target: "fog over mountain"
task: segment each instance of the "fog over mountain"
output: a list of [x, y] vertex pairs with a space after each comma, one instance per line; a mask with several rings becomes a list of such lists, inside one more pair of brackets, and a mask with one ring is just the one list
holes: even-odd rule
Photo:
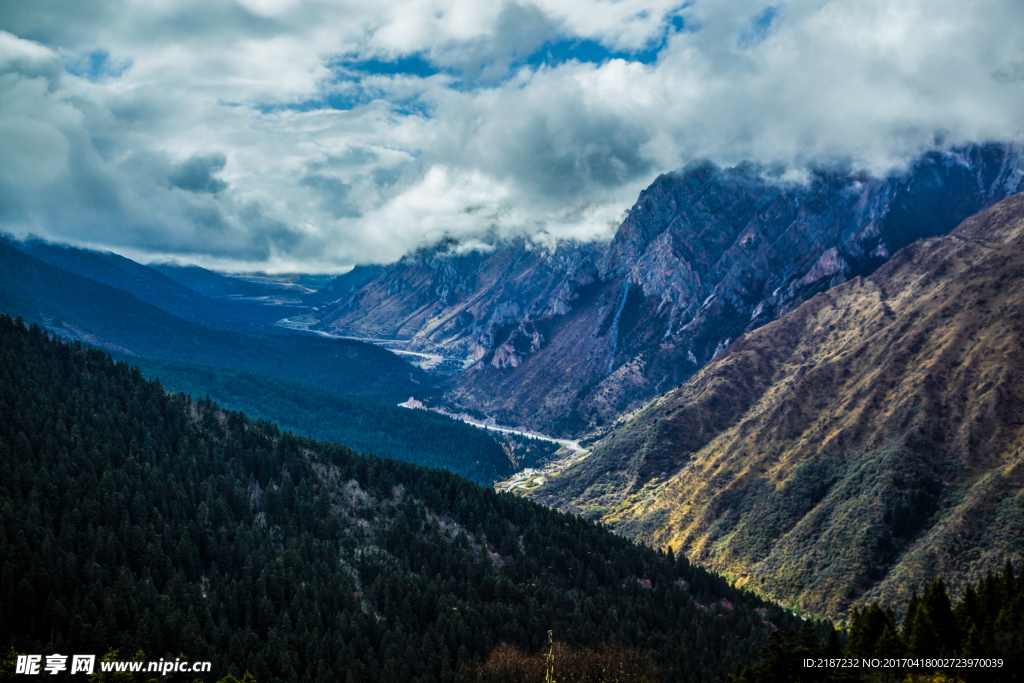
[[386, 262], [447, 235], [466, 241], [496, 235], [526, 235], [537, 241], [610, 238], [639, 193], [659, 174], [703, 157], [725, 167], [749, 158], [787, 179], [798, 179], [811, 167], [835, 164], [882, 175], [930, 147], [1020, 138], [1024, 121], [1024, 6], [1016, 0], [813, 2], [672, 1], [656, 0], [479, 3], [462, 0], [356, 3], [250, 0], [187, 2], [0, 1], [0, 223], [5, 231], [111, 250], [142, 261], [176, 258], [221, 269], [340, 271], [355, 263]]

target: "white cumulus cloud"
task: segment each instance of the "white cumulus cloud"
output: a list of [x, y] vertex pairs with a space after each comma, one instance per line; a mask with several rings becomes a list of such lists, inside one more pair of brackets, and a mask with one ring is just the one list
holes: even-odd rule
[[472, 0], [395, 0], [372, 3], [305, 0], [110, 0], [33, 3], [0, 1], [0, 230], [109, 249], [146, 260], [172, 257], [223, 268], [333, 271], [358, 262], [384, 262], [446, 235], [474, 244], [497, 235], [532, 235], [535, 241], [607, 238], [637, 195], [656, 176], [702, 156], [727, 165], [747, 159], [791, 168], [838, 162], [875, 173], [885, 173], [931, 146], [1021, 138], [1024, 127], [1024, 5], [1017, 0], [796, 0], [772, 3], [741, 0], [546, 0], [494, 3]]

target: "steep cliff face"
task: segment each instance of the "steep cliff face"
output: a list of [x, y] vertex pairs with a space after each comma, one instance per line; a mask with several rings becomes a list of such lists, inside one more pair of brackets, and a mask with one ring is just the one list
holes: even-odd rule
[[561, 245], [553, 253], [523, 241], [495, 244], [490, 251], [463, 253], [451, 243], [420, 251], [348, 288], [320, 312], [321, 327], [355, 335], [411, 339], [414, 347], [474, 358], [474, 367], [450, 382], [447, 399], [511, 422], [566, 435], [603, 429], [618, 417], [686, 380], [739, 336], [780, 317], [815, 294], [877, 268], [897, 250], [918, 238], [946, 234], [965, 218], [1024, 187], [1024, 161], [1019, 150], [1002, 144], [926, 154], [901, 176], [877, 179], [831, 171], [816, 172], [804, 183], [783, 182], [748, 164], [724, 170], [706, 161], [658, 178], [640, 197], [610, 244]]
[[604, 521], [623, 534], [660, 546], [671, 545], [702, 565], [730, 574], [768, 597], [835, 618], [854, 604], [880, 599], [895, 606], [933, 573], [944, 576], [956, 591], [1009, 558], [1024, 559], [1024, 243], [1024, 195], [1016, 195], [966, 221], [949, 236], [921, 240], [905, 248], [867, 278], [858, 277], [812, 298], [784, 317], [742, 337], [684, 385], [644, 407], [625, 428], [604, 439], [586, 459], [550, 479], [535, 495], [542, 501]]

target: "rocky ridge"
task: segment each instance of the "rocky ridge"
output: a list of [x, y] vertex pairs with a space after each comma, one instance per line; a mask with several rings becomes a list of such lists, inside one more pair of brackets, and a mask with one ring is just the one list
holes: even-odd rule
[[786, 182], [749, 163], [725, 170], [705, 161], [659, 177], [642, 194], [610, 243], [562, 244], [552, 251], [522, 239], [496, 243], [488, 250], [463, 251], [453, 240], [420, 250], [389, 266], [358, 269], [342, 277], [322, 294], [319, 328], [351, 335], [407, 339], [411, 348], [473, 358], [473, 368], [450, 381], [446, 396], [451, 403], [495, 416], [501, 421], [565, 436], [605, 430], [614, 420], [685, 381], [738, 337], [784, 315], [815, 294], [876, 269], [897, 250], [920, 238], [946, 234], [966, 217], [1024, 188], [1024, 157], [1013, 145], [992, 144], [928, 153], [901, 174], [881, 179], [834, 170], [818, 170], [804, 183]]

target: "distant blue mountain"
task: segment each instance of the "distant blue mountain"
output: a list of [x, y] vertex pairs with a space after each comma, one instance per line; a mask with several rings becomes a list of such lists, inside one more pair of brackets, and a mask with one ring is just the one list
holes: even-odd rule
[[[216, 328], [172, 315], [128, 292], [50, 265], [25, 253], [5, 241], [0, 241], [0, 310], [40, 324], [62, 336], [87, 342], [123, 357], [140, 356], [249, 371], [306, 383], [329, 391], [370, 397], [390, 402], [428, 395], [430, 382], [426, 374], [385, 349], [367, 343], [290, 334], [262, 337]], [[123, 269], [103, 269], [104, 258], [94, 258], [88, 252], [64, 253], [80, 269], [87, 265], [111, 279], [120, 278], [132, 262], [114, 261]], [[132, 286], [142, 293], [154, 294], [143, 278]], [[158, 289], [161, 298], [173, 288]], [[48, 250], [51, 257], [60, 252]]]
[[36, 240], [19, 241], [9, 240], [10, 245], [47, 264], [126, 292], [143, 301], [181, 318], [220, 328], [249, 331], [276, 332], [265, 328], [280, 319], [301, 313], [306, 309], [299, 306], [269, 306], [256, 302], [213, 297], [241, 296], [256, 297], [289, 294], [287, 289], [237, 279], [199, 268], [164, 265], [156, 267], [145, 266], [113, 253], [87, 250]]
[[148, 267], [193, 290], [211, 298], [244, 297], [296, 296], [307, 295], [310, 289], [316, 290], [334, 278], [329, 275], [309, 275], [299, 274], [278, 277], [268, 276], [261, 278], [257, 276], [230, 276], [193, 265], [182, 265], [170, 263], [154, 263]]

